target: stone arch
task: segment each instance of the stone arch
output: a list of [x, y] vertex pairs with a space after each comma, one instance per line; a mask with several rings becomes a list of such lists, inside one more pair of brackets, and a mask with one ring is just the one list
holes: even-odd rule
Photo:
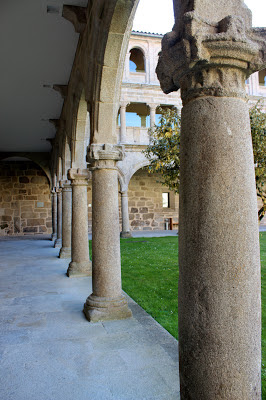
[[118, 180], [120, 187], [120, 191], [122, 191], [127, 190], [126, 179], [125, 175], [122, 170], [119, 167], [117, 168], [118, 172]]
[[95, 98], [98, 99], [98, 103], [94, 105], [94, 113], [95, 117], [92, 135], [92, 143], [117, 143], [116, 123], [119, 106], [121, 81], [124, 68], [125, 56], [127, 51], [129, 38], [133, 22], [134, 17], [139, 0], [117, 0], [115, 5], [110, 23], [100, 75], [96, 80], [98, 87], [95, 88]]
[[[0, 208], [0, 236], [16, 236], [36, 234], [51, 234], [51, 200], [50, 195], [52, 178], [49, 169], [48, 171], [37, 152], [32, 157], [30, 153], [1, 153], [0, 158], [1, 173], [6, 179], [1, 183], [0, 192], [1, 201]], [[14, 189], [19, 185], [19, 191]]]
[[57, 170], [56, 168], [57, 182], [59, 182], [62, 178], [63, 174], [62, 163], [63, 165], [62, 161], [62, 157], [60, 156], [58, 156], [57, 161]]
[[[71, 134], [72, 142], [71, 150], [72, 160], [72, 167], [82, 168], [86, 168], [86, 151], [90, 141], [90, 117], [89, 113], [87, 109], [87, 102], [85, 98], [85, 91], [83, 85], [80, 84], [78, 92], [74, 95], [73, 106], [72, 136]], [[78, 99], [77, 94], [81, 94]]]
[[146, 159], [146, 160], [140, 162], [134, 166], [130, 175], [128, 176], [127, 177], [127, 185], [128, 185], [131, 179], [136, 172], [141, 169], [149, 165], [150, 164], [149, 160]]
[[26, 161], [31, 161], [35, 163], [43, 170], [47, 177], [49, 182], [50, 188], [52, 185], [52, 178], [51, 169], [49, 163], [49, 159], [44, 153], [40, 153], [36, 152], [37, 153], [19, 152], [20, 153], [14, 152], [9, 152], [11, 153], [4, 152], [6, 153], [0, 153], [0, 162], [11, 158], [16, 159], [18, 158], [23, 159]]
[[71, 168], [71, 150], [69, 141], [67, 136], [64, 137], [64, 142], [62, 154], [63, 163], [62, 164], [62, 171], [63, 179], [66, 179], [67, 175], [67, 171]]

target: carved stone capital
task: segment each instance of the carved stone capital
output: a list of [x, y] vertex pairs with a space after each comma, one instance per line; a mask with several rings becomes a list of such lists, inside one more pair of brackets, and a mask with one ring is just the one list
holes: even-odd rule
[[60, 195], [62, 192], [62, 188], [60, 187], [56, 187], [56, 190], [55, 188], [57, 195]]
[[59, 183], [60, 186], [64, 192], [67, 191], [71, 191], [72, 189], [71, 184], [72, 183], [67, 180], [61, 180]]
[[92, 178], [91, 177], [91, 174], [89, 170], [87, 169], [69, 169], [68, 172], [68, 179], [71, 180], [72, 187], [74, 185], [84, 186], [88, 185], [88, 179]]
[[[238, 0], [232, 0], [230, 3], [218, 0], [213, 0], [212, 5], [212, 12], [207, 17], [202, 4], [196, 1], [188, 5], [189, 2], [179, 2], [179, 16], [173, 31], [165, 35], [162, 41], [162, 49], [156, 71], [164, 92], [169, 93], [180, 88], [183, 104], [194, 98], [205, 96], [245, 97], [245, 79], [254, 72], [265, 67], [266, 63], [266, 44], [264, 36], [251, 28], [250, 12], [243, 3]], [[225, 15], [229, 11], [233, 15]]]
[[125, 151], [124, 150], [124, 146], [120, 145], [106, 144], [92, 144], [89, 148], [87, 155], [87, 162], [91, 165], [91, 169], [116, 169], [116, 161], [123, 161]]

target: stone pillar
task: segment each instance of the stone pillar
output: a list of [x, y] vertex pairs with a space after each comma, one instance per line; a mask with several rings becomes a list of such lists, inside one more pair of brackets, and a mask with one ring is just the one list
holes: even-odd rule
[[62, 188], [62, 248], [60, 249], [59, 258], [71, 258], [71, 233], [72, 211], [72, 187], [68, 181], [60, 181], [60, 185]]
[[128, 207], [128, 192], [127, 190], [119, 192], [121, 193], [121, 203], [122, 223], [122, 230], [120, 234], [120, 237], [123, 238], [128, 238], [132, 237], [130, 230], [129, 214]]
[[260, 263], [257, 206], [253, 158], [248, 108], [245, 97], [245, 78], [251, 73], [264, 65], [260, 57], [266, 48], [261, 39], [252, 33], [250, 16], [243, 2], [213, 0], [193, 3], [189, 8], [188, 2], [176, 2], [176, 29], [163, 39], [161, 54], [157, 70], [161, 86], [166, 93], [180, 88], [183, 104], [181, 126], [180, 167], [179, 260], [179, 288], [178, 295], [180, 383], [182, 400], [261, 400], [260, 372], [261, 368], [260, 305]]
[[116, 161], [123, 159], [123, 147], [109, 144], [102, 145], [92, 144], [88, 156], [88, 160], [92, 166], [92, 252], [93, 256], [92, 263], [92, 271], [93, 269], [92, 282], [93, 292], [88, 298], [84, 306], [84, 313], [89, 321], [94, 321], [129, 318], [132, 315], [121, 289], [121, 271], [120, 250], [119, 227], [118, 198], [118, 178], [116, 166]]
[[91, 276], [91, 262], [89, 256], [88, 229], [88, 217], [87, 194], [88, 181], [90, 174], [87, 169], [70, 169], [68, 172], [68, 177], [71, 181], [72, 191], [72, 251], [71, 255], [72, 259], [67, 272], [68, 277]]
[[126, 143], [126, 104], [122, 103], [120, 107], [120, 129], [121, 143]]
[[56, 239], [57, 235], [57, 194], [55, 188], [51, 191], [52, 209], [52, 236], [51, 240], [53, 241]]
[[155, 104], [149, 104], [150, 110], [150, 127], [153, 128], [156, 122], [156, 111], [157, 105]]
[[125, 61], [125, 67], [124, 69], [125, 81], [129, 81], [130, 79], [130, 52], [128, 52], [127, 54], [126, 52]]
[[56, 188], [57, 198], [57, 237], [55, 241], [54, 247], [57, 248], [61, 248], [62, 244], [62, 189], [59, 187]]

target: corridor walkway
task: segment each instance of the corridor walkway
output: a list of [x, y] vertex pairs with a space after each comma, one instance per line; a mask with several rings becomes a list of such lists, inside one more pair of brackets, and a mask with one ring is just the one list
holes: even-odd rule
[[122, 321], [112, 321], [91, 324], [85, 318], [82, 311], [84, 301], [91, 292], [91, 278], [68, 278], [65, 274], [69, 260], [62, 260], [57, 257], [59, 249], [54, 249], [50, 240], [2, 240], [0, 244], [0, 272], [1, 276], [0, 287], [0, 399], [5, 400], [173, 400], [179, 399], [178, 366], [178, 356], [177, 341], [148, 315], [135, 303], [130, 299], [130, 307], [133, 312], [133, 318]]

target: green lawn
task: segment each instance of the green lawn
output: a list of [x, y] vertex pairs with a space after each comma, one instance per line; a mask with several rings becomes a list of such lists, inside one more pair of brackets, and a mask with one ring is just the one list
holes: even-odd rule
[[[166, 329], [175, 337], [178, 338], [178, 304], [177, 300], [178, 282], [178, 264], [177, 260], [178, 246], [178, 237], [164, 237], [162, 238], [151, 238], [121, 239], [122, 276], [123, 286], [123, 290], [127, 293], [143, 308]], [[262, 282], [262, 356], [262, 399], [266, 399], [266, 232], [260, 234], [261, 246]]]

